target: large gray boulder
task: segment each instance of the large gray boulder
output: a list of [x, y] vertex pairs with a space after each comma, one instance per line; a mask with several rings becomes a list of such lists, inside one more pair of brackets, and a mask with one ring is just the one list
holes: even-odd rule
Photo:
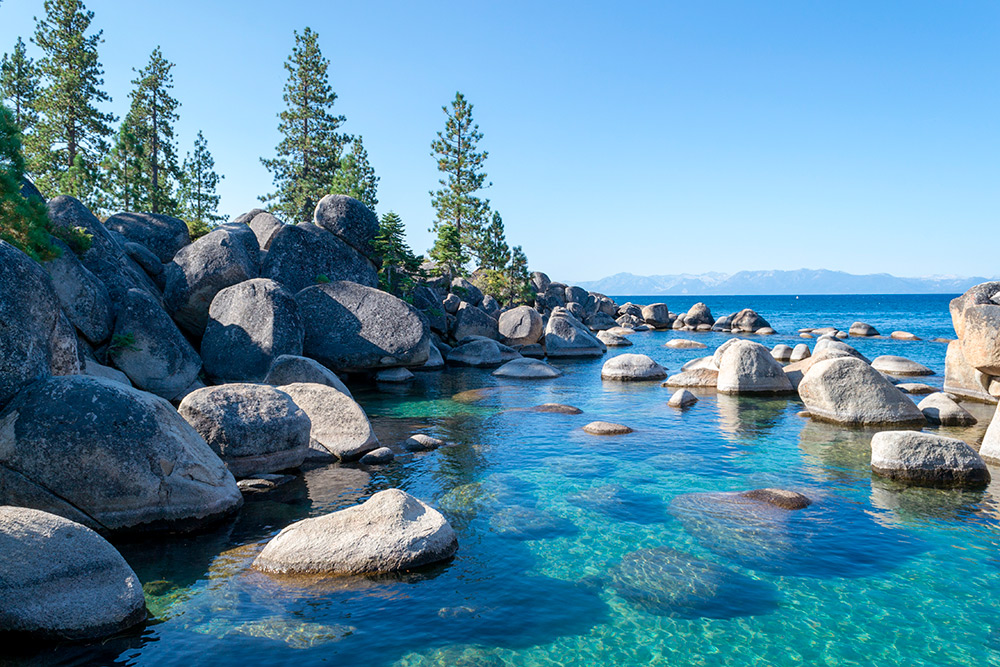
[[946, 351], [945, 366], [944, 391], [954, 394], [967, 399], [985, 403], [997, 403], [997, 398], [989, 393], [990, 377], [970, 365], [965, 359], [960, 341], [955, 340], [948, 343]]
[[270, 385], [279, 386], [297, 383], [309, 383], [329, 386], [353, 398], [349, 389], [337, 375], [321, 364], [312, 359], [293, 355], [281, 355], [273, 361], [263, 382]]
[[642, 316], [645, 322], [657, 329], [668, 328], [672, 325], [673, 319], [670, 314], [669, 309], [666, 303], [654, 303], [642, 307]]
[[299, 467], [309, 451], [311, 423], [309, 417], [293, 400], [289, 394], [267, 385], [235, 383], [199, 389], [187, 395], [179, 406], [180, 415], [197, 431], [237, 478], [247, 477], [257, 473], [269, 473]]
[[348, 372], [399, 366], [418, 366], [427, 361], [429, 355], [430, 335], [426, 323], [412, 306], [388, 293], [347, 281], [339, 281], [305, 288], [295, 296], [305, 328], [304, 354], [319, 361], [332, 370]]
[[540, 341], [544, 333], [543, 319], [537, 310], [529, 306], [518, 306], [502, 313], [498, 322], [499, 332], [501, 339], [505, 344], [513, 346], [534, 344]]
[[358, 200], [344, 194], [331, 194], [323, 197], [317, 205], [314, 214], [314, 224], [330, 232], [365, 256], [374, 259], [376, 255], [372, 242], [379, 231], [379, 223], [375, 213]]
[[85, 376], [53, 377], [25, 388], [0, 414], [0, 503], [34, 508], [63, 516], [99, 531], [190, 530], [236, 510], [243, 502], [233, 476], [200, 436], [166, 400], [109, 380]]
[[996, 465], [1000, 464], [1000, 417], [997, 417], [997, 412], [1000, 412], [1000, 408], [998, 408], [991, 420], [980, 447], [979, 452], [983, 459], [991, 463]]
[[1000, 305], [1000, 281], [994, 281], [979, 284], [974, 286], [961, 295], [950, 302], [949, 307], [954, 329], [959, 339], [964, 339], [966, 335], [966, 314], [968, 309], [977, 306], [995, 306]]
[[4, 405], [22, 388], [35, 381], [69, 369], [65, 368], [67, 358], [76, 356], [76, 336], [70, 325], [68, 333], [60, 303], [49, 276], [41, 266], [19, 250], [4, 241], [0, 241], [0, 406]]
[[545, 329], [544, 342], [547, 356], [555, 358], [572, 357], [598, 357], [604, 354], [607, 349], [606, 345], [595, 337], [588, 328], [562, 308], [556, 308], [551, 313]]
[[334, 388], [325, 385], [308, 383], [295, 383], [278, 387], [284, 392], [305, 412], [311, 421], [310, 440], [310, 451], [306, 458], [315, 459], [335, 459], [346, 461], [356, 460], [366, 453], [379, 447], [379, 442], [363, 409], [349, 396]]
[[91, 247], [80, 256], [83, 265], [105, 284], [113, 305], [117, 306], [129, 289], [137, 288], [145, 291], [158, 300], [162, 299], [159, 289], [141, 268], [127, 254], [122, 243], [80, 202], [72, 197], [61, 195], [50, 199], [47, 205], [50, 219], [54, 227], [73, 230], [79, 228], [91, 237]]
[[453, 365], [485, 368], [498, 366], [505, 361], [499, 344], [493, 340], [477, 338], [457, 346], [449, 351], [446, 356], [448, 364]]
[[43, 266], [51, 278], [51, 282], [61, 306], [72, 324], [77, 328], [86, 340], [93, 344], [100, 344], [110, 336], [113, 320], [110, 298], [107, 288], [97, 277], [80, 262], [68, 245], [57, 239], [53, 239], [53, 245], [61, 251], [60, 256], [44, 262]]
[[849, 357], [838, 357], [817, 362], [807, 371], [798, 387], [799, 394], [811, 416], [819, 420], [852, 425], [899, 425], [908, 424], [921, 425], [926, 422], [924, 416], [913, 402], [877, 371], [860, 359]]
[[889, 375], [898, 376], [918, 376], [933, 375], [934, 371], [927, 367], [904, 357], [893, 355], [882, 355], [872, 360], [872, 367], [881, 372]]
[[992, 376], [1000, 376], [1000, 305], [992, 304], [967, 305], [963, 313], [964, 323], [964, 331], [960, 339], [964, 357], [971, 366], [982, 372]]
[[257, 239], [260, 250], [264, 251], [268, 250], [276, 234], [284, 227], [284, 224], [269, 212], [263, 211], [258, 213], [252, 218], [248, 224]]
[[133, 289], [126, 294], [119, 309], [108, 354], [114, 366], [125, 373], [136, 387], [170, 400], [182, 395], [185, 389], [196, 380], [202, 367], [201, 360], [196, 352], [171, 319], [151, 297], [141, 290]]
[[474, 306], [478, 306], [482, 303], [484, 296], [481, 290], [469, 280], [463, 277], [457, 277], [452, 280], [450, 289], [452, 293], [459, 297], [462, 301], [466, 301]]
[[459, 341], [472, 336], [476, 336], [499, 340], [500, 337], [497, 320], [478, 307], [463, 301], [460, 305], [455, 315], [455, 321], [453, 326], [452, 335], [455, 340]]
[[770, 328], [769, 323], [752, 309], [746, 308], [733, 315], [730, 325], [731, 331], [749, 333], [757, 331], [764, 328]]
[[284, 225], [273, 237], [261, 270], [261, 276], [272, 279], [285, 285], [293, 294], [313, 285], [336, 281], [349, 281], [372, 287], [378, 287], [378, 276], [376, 267], [368, 258], [336, 236], [324, 229], [310, 223], [297, 225]]
[[200, 349], [205, 370], [215, 382], [261, 382], [266, 375], [274, 359], [282, 355], [301, 355], [303, 348], [304, 330], [297, 303], [293, 294], [273, 280], [259, 278], [243, 282], [220, 291], [213, 300], [209, 312], [209, 318]]
[[121, 234], [130, 241], [141, 245], [153, 252], [162, 263], [169, 263], [178, 251], [191, 242], [189, 231], [185, 221], [170, 216], [150, 213], [119, 213], [108, 218], [103, 225], [108, 229]]
[[717, 370], [706, 368], [695, 368], [668, 377], [663, 386], [668, 387], [678, 387], [682, 388], [691, 387], [717, 387], [719, 374]]
[[867, 363], [871, 363], [869, 359], [863, 355], [850, 345], [838, 339], [828, 335], [820, 337], [817, 341], [812, 354], [817, 357], [824, 353], [833, 353], [841, 356], [848, 355], [862, 360]]
[[0, 612], [0, 628], [19, 637], [45, 641], [98, 639], [115, 634], [145, 621], [146, 609], [142, 586], [136, 575], [116, 549], [97, 533], [83, 525], [46, 512], [20, 507], [0, 506]]
[[711, 326], [715, 324], [715, 319], [706, 304], [699, 302], [691, 307], [683, 317], [685, 325], [695, 327], [706, 324]]
[[216, 229], [179, 251], [165, 269], [166, 285], [164, 296], [166, 308], [181, 328], [198, 338], [203, 334], [208, 321], [210, 305], [217, 294], [227, 287], [258, 277], [260, 262], [259, 249], [255, 235], [247, 226], [230, 223]]
[[877, 329], [867, 323], [859, 322], [854, 322], [850, 327], [848, 332], [850, 336], [863, 337], [874, 337], [880, 335]]
[[990, 474], [984, 461], [968, 444], [958, 439], [913, 431], [885, 431], [874, 435], [871, 442], [871, 469], [875, 474], [902, 482], [924, 486], [949, 487], [982, 487], [990, 483]]
[[375, 494], [362, 504], [322, 516], [297, 522], [287, 527], [268, 543], [252, 564], [255, 569], [265, 572], [283, 574], [324, 574], [353, 575], [383, 573], [407, 570], [447, 559], [453, 556], [458, 547], [456, 534], [444, 517], [434, 509], [400, 489], [389, 489]]
[[543, 272], [536, 271], [531, 273], [531, 285], [537, 293], [544, 293], [548, 288], [551, 283], [550, 278]]
[[607, 360], [603, 365], [601, 373], [602, 380], [625, 381], [648, 381], [661, 380], [667, 377], [667, 372], [665, 368], [646, 355], [626, 353], [616, 356]]
[[773, 357], [766, 347], [756, 342], [739, 339], [727, 343], [718, 363], [719, 370], [717, 382], [717, 388], [719, 392], [730, 394], [759, 393], [787, 393], [793, 391], [792, 384], [780, 364]]
[[150, 277], [158, 289], [162, 290], [165, 285], [164, 270], [164, 265], [154, 253], [144, 246], [134, 242], [128, 241], [123, 244], [123, 248], [126, 254], [130, 258]]
[[504, 377], [508, 377], [524, 379], [546, 379], [558, 377], [564, 374], [560, 370], [540, 360], [536, 359], [521, 358], [511, 360], [493, 372], [493, 376]]

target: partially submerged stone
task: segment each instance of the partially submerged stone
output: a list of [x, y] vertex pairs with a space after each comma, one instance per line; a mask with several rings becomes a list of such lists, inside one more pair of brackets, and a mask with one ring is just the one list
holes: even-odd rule
[[708, 347], [705, 344], [700, 342], [681, 338], [676, 338], [667, 342], [664, 346], [673, 349], [704, 349]]
[[771, 350], [771, 354], [774, 359], [780, 362], [789, 362], [793, 351], [791, 346], [783, 344], [778, 344]]
[[875, 434], [872, 440], [871, 469], [875, 474], [902, 482], [925, 486], [964, 487], [975, 487], [986, 486], [990, 481], [990, 474], [983, 459], [966, 443], [958, 439], [911, 431], [886, 431]]
[[667, 387], [704, 387], [713, 388], [717, 386], [719, 374], [719, 371], [703, 368], [683, 372], [669, 376], [662, 386]]
[[872, 367], [881, 372], [896, 376], [916, 376], [933, 375], [934, 371], [927, 367], [904, 357], [893, 355], [883, 355], [875, 358], [872, 362]]
[[458, 549], [457, 536], [444, 517], [428, 505], [399, 489], [389, 489], [375, 494], [363, 504], [322, 516], [293, 523], [271, 540], [253, 562], [253, 568], [265, 572], [279, 574], [317, 574], [356, 575], [393, 572], [415, 568], [451, 558]]
[[759, 489], [754, 489], [738, 494], [745, 498], [769, 504], [782, 509], [791, 510], [803, 509], [811, 504], [811, 500], [806, 496], [800, 493], [784, 489], [776, 488], [763, 488]]
[[905, 393], [913, 395], [931, 394], [940, 391], [940, 390], [930, 385], [919, 383], [898, 383], [896, 388]]
[[375, 375], [376, 382], [395, 384], [400, 384], [412, 381], [416, 376], [406, 368], [398, 367], [397, 368], [385, 369], [378, 371]]
[[588, 433], [594, 435], [619, 435], [632, 433], [633, 429], [625, 425], [603, 421], [595, 421], [584, 426], [583, 430]]
[[142, 587], [135, 573], [113, 546], [92, 530], [80, 524], [46, 512], [20, 507], [0, 506], [0, 612], [0, 627], [4, 632], [36, 640], [78, 640], [97, 639], [112, 635], [143, 622], [147, 616]]
[[558, 377], [564, 374], [560, 370], [540, 360], [523, 358], [511, 360], [493, 372], [493, 376], [529, 379], [545, 379]]
[[929, 423], [947, 426], [969, 426], [977, 423], [977, 419], [954, 400], [944, 393], [938, 392], [929, 395], [919, 402], [917, 406]]
[[555, 403], [547, 403], [530, 408], [532, 412], [552, 413], [574, 415], [583, 413], [583, 411], [573, 406]]
[[608, 347], [622, 347], [633, 346], [632, 342], [623, 336], [612, 332], [608, 330], [597, 331], [596, 338]]
[[667, 372], [665, 368], [646, 355], [636, 354], [621, 354], [606, 361], [602, 367], [601, 376], [603, 380], [630, 381], [653, 381], [667, 378]]
[[361, 463], [365, 465], [383, 465], [391, 462], [394, 458], [394, 453], [387, 447], [381, 447], [364, 455], [360, 460]]
[[923, 424], [926, 420], [914, 403], [877, 371], [860, 359], [847, 357], [822, 360], [811, 367], [798, 386], [799, 395], [813, 418], [837, 423], [860, 425], [896, 424]]
[[771, 355], [767, 348], [755, 342], [737, 339], [726, 344], [719, 362], [719, 371], [717, 387], [719, 392], [732, 394], [759, 393], [785, 393], [794, 391], [792, 385], [781, 366]]
[[405, 449], [412, 452], [429, 451], [439, 448], [446, 445], [444, 441], [438, 438], [424, 434], [417, 433], [412, 435], [404, 441], [403, 445]]
[[685, 408], [696, 403], [698, 399], [689, 391], [685, 389], [680, 389], [671, 396], [668, 402], [669, 407], [681, 408]]
[[872, 337], [880, 335], [876, 328], [864, 322], [854, 322], [850, 327], [848, 332], [850, 336], [865, 337]]
[[890, 334], [890, 337], [893, 339], [907, 341], [918, 341], [921, 339], [913, 334], [909, 332], [903, 331], [895, 331]]
[[310, 383], [295, 383], [278, 387], [284, 392], [305, 412], [311, 421], [310, 440], [310, 452], [306, 458], [334, 458], [346, 461], [354, 460], [379, 447], [378, 440], [364, 411], [351, 397], [329, 386]]

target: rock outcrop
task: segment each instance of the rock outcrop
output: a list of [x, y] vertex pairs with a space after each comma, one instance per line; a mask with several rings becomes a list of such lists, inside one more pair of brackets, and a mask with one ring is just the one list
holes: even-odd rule
[[269, 278], [282, 284], [292, 292], [296, 293], [311, 286], [336, 281], [349, 281], [374, 288], [378, 286], [377, 268], [367, 257], [327, 230], [310, 223], [296, 225], [283, 225], [273, 236], [261, 269], [261, 277]]
[[871, 469], [875, 474], [901, 482], [924, 486], [951, 487], [982, 487], [990, 483], [990, 474], [983, 459], [968, 444], [958, 439], [912, 431], [886, 431], [875, 434], [871, 443]]
[[519, 306], [503, 312], [500, 316], [498, 324], [501, 341], [509, 346], [528, 345], [538, 343], [544, 334], [544, 326], [542, 317], [535, 309], [528, 306]]
[[551, 313], [545, 329], [544, 344], [547, 356], [555, 358], [566, 357], [598, 357], [606, 352], [606, 346], [592, 334], [590, 330], [564, 309], [556, 308]]
[[603, 380], [628, 381], [650, 381], [661, 380], [667, 377], [667, 372], [665, 368], [646, 355], [638, 354], [621, 354], [606, 361], [602, 367], [601, 376]]
[[852, 425], [884, 425], [923, 424], [926, 420], [915, 404], [877, 371], [862, 360], [850, 357], [840, 357], [817, 362], [808, 370], [798, 387], [799, 394], [811, 416], [820, 420]]
[[349, 461], [358, 459], [366, 453], [379, 447], [379, 442], [363, 409], [349, 396], [329, 386], [309, 383], [296, 383], [279, 387], [279, 389], [289, 395], [297, 406], [305, 412], [311, 422], [310, 437], [310, 451], [306, 458]]
[[154, 254], [162, 264], [170, 262], [178, 251], [191, 242], [188, 227], [184, 221], [170, 216], [150, 213], [138, 213], [131, 212], [114, 214], [103, 223], [107, 229], [121, 234], [129, 241], [142, 245]]

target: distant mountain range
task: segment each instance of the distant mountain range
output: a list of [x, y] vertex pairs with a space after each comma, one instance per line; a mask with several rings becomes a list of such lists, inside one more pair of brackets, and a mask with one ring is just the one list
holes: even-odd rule
[[858, 275], [837, 271], [800, 269], [789, 271], [742, 271], [732, 274], [718, 273], [640, 276], [629, 273], [620, 273], [599, 280], [574, 283], [588, 290], [611, 295], [790, 295], [817, 294], [929, 294], [934, 293], [955, 294], [962, 293], [972, 286], [993, 279], [981, 277], [933, 276], [912, 278], [898, 277], [886, 273]]

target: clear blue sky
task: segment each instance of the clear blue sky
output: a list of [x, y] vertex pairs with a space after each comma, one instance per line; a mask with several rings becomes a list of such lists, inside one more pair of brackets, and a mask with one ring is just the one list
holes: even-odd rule
[[[362, 134], [381, 183], [379, 213], [394, 209], [403, 216], [413, 248], [423, 253], [432, 241], [429, 191], [439, 178], [428, 146], [445, 120], [440, 108], [460, 89], [472, 101], [489, 155], [490, 199], [504, 217], [510, 242], [524, 245], [532, 267], [566, 280], [594, 279], [622, 271], [644, 274], [766, 269], [827, 268], [859, 273], [1000, 275], [994, 248], [1000, 213], [1000, 3], [993, 1], [826, 2], [795, 0], [780, 2], [408, 2], [304, 0], [86, 0], [106, 38], [100, 53], [115, 114], [124, 114], [132, 73], [158, 44], [175, 64], [176, 95], [183, 104], [178, 131], [183, 153], [201, 128], [224, 176], [222, 210], [231, 216], [252, 208], [271, 180], [257, 158], [272, 154], [293, 30], [310, 26], [319, 33], [347, 132]], [[43, 0], [5, 0], [0, 6], [0, 50], [9, 51], [18, 35], [30, 36]]]

